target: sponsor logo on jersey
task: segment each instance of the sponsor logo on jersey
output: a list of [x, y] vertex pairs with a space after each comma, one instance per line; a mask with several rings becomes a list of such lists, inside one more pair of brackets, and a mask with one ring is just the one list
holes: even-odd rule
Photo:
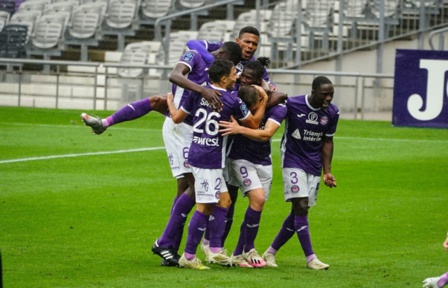
[[317, 114], [314, 112], [310, 112], [308, 115], [308, 120], [307, 118], [306, 123], [311, 124], [318, 125], [318, 118], [319, 118]]
[[184, 167], [186, 168], [190, 168], [190, 166], [187, 159], [186, 161], [185, 159], [184, 163]]
[[299, 130], [297, 129], [292, 133], [292, 137], [297, 139], [300, 140], [302, 138]]
[[183, 62], [184, 61], [190, 62], [193, 58], [194, 54], [193, 56], [193, 53], [185, 53], [182, 58]]
[[219, 139], [218, 137], [212, 138], [205, 138], [197, 136], [194, 136], [192, 140], [192, 142], [202, 146], [216, 147], [219, 146]]
[[307, 115], [303, 113], [300, 114], [297, 114], [298, 119], [299, 118], [301, 118]]

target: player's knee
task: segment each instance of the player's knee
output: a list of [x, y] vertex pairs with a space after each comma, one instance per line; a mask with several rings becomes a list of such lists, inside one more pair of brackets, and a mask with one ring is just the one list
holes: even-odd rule
[[224, 208], [228, 208], [230, 207], [232, 203], [229, 193], [222, 193], [220, 196], [220, 197], [219, 201], [217, 205], [220, 207]]

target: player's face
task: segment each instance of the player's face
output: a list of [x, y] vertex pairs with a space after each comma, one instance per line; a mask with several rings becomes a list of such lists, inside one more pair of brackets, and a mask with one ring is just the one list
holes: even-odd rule
[[244, 60], [248, 60], [253, 56], [256, 51], [258, 47], [259, 41], [259, 37], [256, 35], [248, 33], [245, 33], [241, 35], [241, 37], [236, 39], [236, 41], [240, 46], [242, 50], [242, 59]]
[[232, 89], [233, 89], [238, 78], [239, 77], [237, 71], [235, 67], [232, 67], [231, 71], [229, 75], [225, 77], [225, 87], [227, 90]]
[[256, 77], [254, 75], [256, 74], [254, 70], [252, 69], [250, 69], [244, 68], [239, 77], [239, 81], [242, 86], [251, 85], [261, 85], [261, 79], [256, 79]]
[[319, 87], [321, 88], [312, 91], [313, 97], [313, 106], [317, 108], [319, 108], [319, 107], [323, 109], [327, 108], [330, 104], [333, 98], [334, 94], [334, 88], [332, 84], [324, 84]]

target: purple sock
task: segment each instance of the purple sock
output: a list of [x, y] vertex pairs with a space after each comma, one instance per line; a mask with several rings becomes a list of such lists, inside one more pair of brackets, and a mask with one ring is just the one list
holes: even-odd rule
[[261, 216], [261, 211], [257, 211], [253, 210], [250, 205], [246, 211], [245, 217], [246, 227], [245, 226], [246, 234], [244, 248], [244, 252], [248, 252], [252, 249], [254, 248], [254, 242], [258, 232]]
[[184, 225], [186, 221], [186, 218], [195, 204], [195, 201], [185, 194], [182, 194], [178, 199], [174, 206], [168, 222], [162, 235], [159, 239], [158, 243], [160, 247], [168, 248], [172, 248], [176, 250], [176, 252], [179, 247], [180, 243], [179, 237], [181, 240]]
[[294, 223], [294, 217], [291, 212], [287, 217], [286, 217], [280, 230], [273, 242], [272, 241], [271, 247], [277, 251], [295, 234]]
[[438, 287], [444, 287], [448, 282], [448, 272], [444, 274], [443, 274], [438, 281], [437, 284]]
[[309, 256], [313, 254], [314, 254], [312, 247], [309, 230], [308, 223], [308, 217], [306, 216], [295, 216], [294, 219], [294, 227], [301, 245], [305, 256]]
[[232, 203], [230, 207], [228, 208], [228, 212], [226, 218], [226, 223], [224, 233], [222, 239], [221, 247], [223, 247], [225, 246], [225, 242], [230, 231], [233, 223], [233, 219], [235, 204], [232, 200]]
[[234, 256], [241, 255], [244, 251], [244, 247], [246, 240], [246, 223], [245, 218], [242, 223], [240, 228], [240, 232], [236, 248], [234, 250], [233, 254]]
[[208, 225], [210, 232], [210, 248], [213, 252], [212, 248], [222, 248], [221, 244], [222, 242], [222, 238], [225, 228], [225, 222], [228, 209], [223, 207], [215, 206], [212, 213], [209, 222], [210, 220], [209, 227]]
[[188, 235], [186, 245], [185, 252], [191, 254], [196, 254], [197, 247], [199, 244], [206, 228], [207, 223], [209, 219], [209, 216], [200, 212], [196, 210], [193, 215], [190, 221], [188, 228]]
[[103, 125], [107, 127], [107, 126], [111, 126], [119, 123], [136, 119], [141, 117], [149, 113], [152, 109], [149, 99], [147, 98], [128, 104], [110, 116], [106, 118], [106, 121], [103, 121]]
[[176, 196], [173, 201], [172, 206], [170, 211], [170, 215], [173, 211], [174, 207], [176, 203], [179, 198], [179, 197]]

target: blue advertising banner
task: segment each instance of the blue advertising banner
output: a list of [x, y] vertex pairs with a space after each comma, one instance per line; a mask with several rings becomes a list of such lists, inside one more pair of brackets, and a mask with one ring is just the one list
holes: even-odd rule
[[396, 126], [430, 127], [441, 128], [448, 128], [448, 55], [448, 51], [416, 50], [409, 50], [397, 49], [396, 54], [394, 82], [394, 90], [392, 124]]

